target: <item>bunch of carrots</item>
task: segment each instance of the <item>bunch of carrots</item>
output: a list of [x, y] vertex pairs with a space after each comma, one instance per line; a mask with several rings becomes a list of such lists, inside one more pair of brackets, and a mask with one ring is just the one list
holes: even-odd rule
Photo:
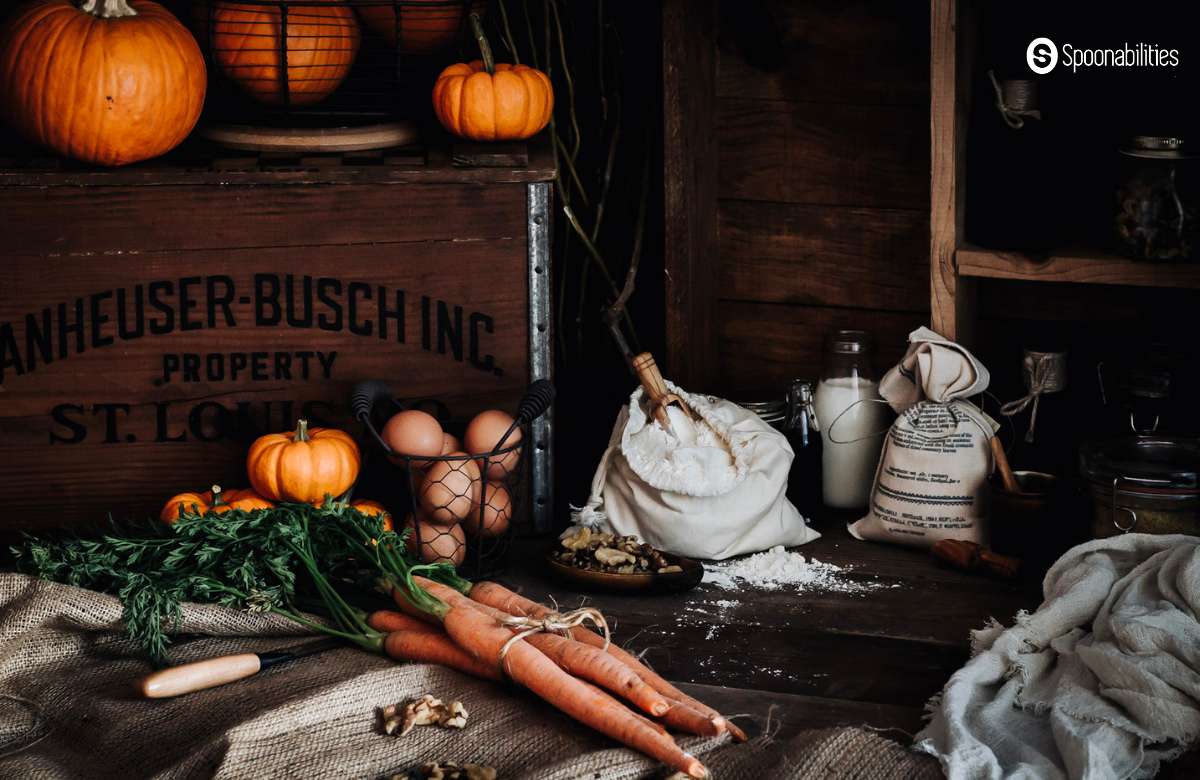
[[414, 575], [410, 583], [397, 586], [392, 595], [401, 611], [378, 611], [368, 617], [370, 628], [387, 634], [383, 645], [387, 654], [396, 659], [443, 665], [482, 678], [497, 681], [508, 679], [523, 686], [578, 721], [695, 779], [710, 776], [701, 762], [678, 746], [667, 729], [691, 735], [714, 736], [727, 732], [741, 742], [746, 735], [716, 711], [679, 690], [621, 648], [582, 626], [569, 629], [569, 636], [544, 632], [531, 634], [510, 644], [515, 630], [503, 622], [511, 616], [541, 620], [552, 614], [550, 609], [493, 582], [461, 582], [457, 588]]
[[[132, 529], [98, 538], [28, 539], [16, 554], [24, 569], [41, 577], [118, 594], [123, 601], [126, 630], [159, 662], [166, 660], [168, 627], [178, 622], [183, 601], [199, 601], [272, 612], [313, 630], [397, 659], [444, 665], [484, 679], [516, 682], [580, 722], [693, 778], [709, 776], [699, 760], [680, 749], [667, 730], [708, 737], [728, 733], [740, 741], [745, 735], [713, 709], [687, 696], [616, 645], [584, 627], [525, 635], [525, 627], [510, 625], [515, 617], [541, 621], [555, 616], [551, 610], [492, 582], [473, 583], [459, 576], [451, 564], [419, 562], [407, 549], [405, 531], [397, 533], [384, 515], [363, 513], [360, 508], [328, 498], [321, 506], [285, 503], [262, 509], [236, 508], [222, 514], [203, 515], [187, 511], [171, 526], [155, 523], [142, 535]], [[367, 614], [347, 601], [334, 582], [349, 579], [355, 582], [375, 581], [390, 591], [399, 609]], [[317, 622], [298, 610], [296, 591], [298, 575], [306, 575], [330, 620]]]

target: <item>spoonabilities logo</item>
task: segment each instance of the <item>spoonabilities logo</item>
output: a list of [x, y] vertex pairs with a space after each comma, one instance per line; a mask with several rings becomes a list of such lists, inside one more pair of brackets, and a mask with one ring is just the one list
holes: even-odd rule
[[1048, 73], [1056, 67], [1059, 55], [1057, 47], [1048, 37], [1038, 37], [1031, 41], [1027, 48], [1026, 57], [1029, 68], [1035, 73], [1041, 75]]
[[[1179, 49], [1167, 49], [1152, 43], [1139, 42], [1135, 44], [1125, 43], [1117, 48], [1081, 48], [1068, 42], [1061, 45], [1061, 63], [1073, 73], [1082, 68], [1134, 67], [1144, 68], [1177, 67], [1180, 60]], [[1055, 69], [1060, 61], [1060, 48], [1048, 37], [1037, 37], [1030, 42], [1026, 50], [1027, 65], [1034, 74], [1043, 75]]]

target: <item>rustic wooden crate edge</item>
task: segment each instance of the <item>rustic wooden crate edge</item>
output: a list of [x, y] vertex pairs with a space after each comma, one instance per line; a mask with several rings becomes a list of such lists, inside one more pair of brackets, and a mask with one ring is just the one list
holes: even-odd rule
[[[241, 395], [282, 404], [298, 385], [280, 378], [283, 331], [259, 330], [275, 354], [257, 363], [239, 326], [262, 315], [259, 283], [277, 295], [266, 322], [301, 327], [315, 341], [357, 326], [374, 328], [370, 338], [387, 337], [431, 360], [450, 360], [456, 398], [501, 387], [511, 404], [530, 380], [552, 377], [549, 250], [552, 166], [544, 149], [531, 149], [529, 166], [521, 169], [464, 169], [434, 155], [425, 166], [371, 166], [366, 173], [329, 167], [300, 172], [247, 171], [243, 175], [178, 169], [97, 171], [0, 171], [0, 201], [10, 239], [4, 255], [11, 274], [0, 296], [0, 345], [8, 379], [0, 381], [0, 461], [8, 475], [4, 491], [11, 507], [0, 528], [44, 527], [54, 523], [46, 498], [106, 486], [109, 496], [123, 484], [165, 478], [156, 465], [143, 475], [123, 473], [122, 458], [99, 454], [84, 465], [93, 476], [91, 488], [50, 479], [61, 456], [30, 448], [30, 399], [52, 397], [73, 384], [129, 392], [167, 402], [184, 397], [211, 404]], [[110, 356], [127, 366], [144, 350], [132, 337], [144, 310], [159, 315], [164, 296], [173, 300], [172, 329], [142, 341], [175, 347], [180, 371], [200, 372], [205, 366], [184, 366], [186, 338], [209, 337], [210, 353], [225, 353], [226, 375], [235, 359], [242, 377], [275, 370], [275, 382], [251, 388], [242, 383], [190, 382], [202, 392], [180, 396], [171, 381], [160, 381], [153, 391], [112, 380], [123, 371], [105, 363]], [[535, 528], [549, 528], [552, 509], [552, 417], [534, 423], [529, 504]], [[107, 398], [98, 413], [95, 443], [146, 449], [131, 465], [144, 469], [179, 430], [145, 436], [121, 427], [126, 411]], [[178, 270], [167, 296], [161, 283], [152, 303], [149, 278], [124, 284], [85, 284], [89, 273], [111, 281], [124, 270], [127, 274]], [[344, 366], [366, 361], [335, 388], [340, 396], [381, 360], [362, 356], [381, 347], [374, 342], [341, 352]], [[430, 392], [432, 370], [414, 370], [413, 355], [379, 374]], [[206, 480], [197, 465], [185, 458], [171, 485], [155, 485], [156, 496]], [[494, 356], [478, 345], [503, 330], [504, 345]], [[497, 306], [521, 325], [498, 323], [481, 305]], [[249, 273], [255, 264], [275, 263], [274, 280]], [[342, 296], [340, 309], [311, 310], [323, 298]], [[309, 376], [322, 371], [315, 355], [307, 355], [303, 367]], [[41, 446], [66, 448], [42, 427]], [[91, 517], [124, 507], [90, 503]], [[412, 295], [431, 282], [446, 295]], [[36, 327], [49, 322], [47, 332], [23, 328], [31, 316]], [[49, 300], [46, 288], [58, 285], [61, 299]], [[504, 283], [489, 278], [488, 263], [493, 263]], [[61, 309], [68, 328], [53, 332]], [[458, 257], [471, 273], [452, 273]], [[375, 322], [362, 315], [365, 305], [374, 306]], [[142, 365], [138, 382], [151, 380], [151, 371]], [[144, 425], [159, 424], [150, 405]], [[136, 508], [145, 512], [152, 504], [144, 497]], [[364, 278], [337, 280], [352, 270]], [[60, 425], [58, 438], [76, 434]], [[263, 241], [263, 226], [278, 222]], [[297, 294], [310, 304], [292, 307]], [[359, 322], [348, 315], [357, 301]], [[102, 327], [89, 328], [90, 313]]]

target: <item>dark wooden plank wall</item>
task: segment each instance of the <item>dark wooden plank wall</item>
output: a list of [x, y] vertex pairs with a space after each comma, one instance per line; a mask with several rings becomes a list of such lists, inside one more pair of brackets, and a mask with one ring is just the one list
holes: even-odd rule
[[929, 30], [927, 5], [829, 0], [763, 0], [751, 3], [723, 3], [716, 90], [719, 256], [714, 314], [719, 366], [718, 387], [731, 393], [764, 389], [796, 377], [817, 377], [824, 333], [835, 327], [861, 327], [876, 334], [878, 371], [882, 371], [901, 354], [906, 333], [929, 318]]

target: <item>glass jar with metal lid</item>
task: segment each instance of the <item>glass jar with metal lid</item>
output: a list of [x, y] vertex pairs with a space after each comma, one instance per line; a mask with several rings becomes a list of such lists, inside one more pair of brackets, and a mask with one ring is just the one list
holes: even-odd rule
[[1194, 256], [1199, 200], [1197, 192], [1196, 156], [1188, 152], [1183, 138], [1154, 136], [1135, 136], [1121, 149], [1122, 161], [1121, 179], [1117, 191], [1116, 235], [1121, 251], [1133, 259], [1165, 262], [1190, 260]]
[[814, 385], [809, 380], [794, 380], [787, 389], [786, 397], [777, 397], [759, 401], [743, 401], [740, 405], [756, 414], [765, 422], [786, 435], [794, 453], [786, 495], [811, 525], [821, 505], [821, 439], [813, 405]]
[[1088, 482], [1093, 511], [1093, 535], [1099, 538], [1130, 532], [1165, 534], [1177, 533], [1200, 534], [1200, 439], [1152, 435], [1136, 435], [1091, 442], [1082, 447], [1080, 453], [1080, 472]]

